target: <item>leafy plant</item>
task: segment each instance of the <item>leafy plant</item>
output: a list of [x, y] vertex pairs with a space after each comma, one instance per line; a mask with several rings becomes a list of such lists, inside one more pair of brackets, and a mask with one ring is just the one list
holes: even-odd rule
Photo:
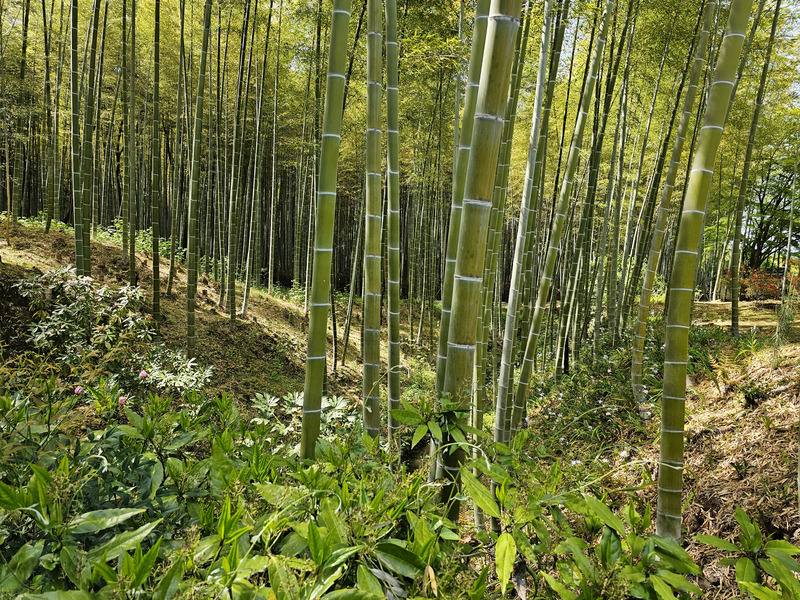
[[740, 590], [759, 600], [788, 600], [800, 597], [800, 581], [797, 574], [800, 573], [800, 564], [792, 557], [800, 553], [800, 548], [782, 540], [765, 540], [760, 529], [740, 507], [736, 507], [735, 517], [740, 529], [738, 544], [710, 535], [699, 535], [694, 538], [698, 541], [724, 551], [729, 555], [719, 563], [725, 565], [735, 565], [736, 580]]

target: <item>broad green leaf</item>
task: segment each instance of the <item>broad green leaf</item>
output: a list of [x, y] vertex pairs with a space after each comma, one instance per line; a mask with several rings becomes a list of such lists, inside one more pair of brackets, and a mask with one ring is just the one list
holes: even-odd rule
[[401, 409], [395, 409], [390, 411], [391, 416], [397, 421], [405, 425], [414, 426], [419, 424], [423, 421], [421, 415], [417, 412]]
[[416, 429], [413, 435], [411, 447], [414, 448], [427, 433], [428, 431], [428, 426], [424, 424], [420, 424]]
[[25, 507], [25, 495], [14, 488], [5, 483], [0, 480], [0, 508], [10, 511]]
[[659, 598], [663, 600], [677, 600], [671, 589], [663, 579], [657, 575], [650, 575], [650, 581]]
[[268, 569], [270, 585], [278, 600], [294, 600], [301, 597], [301, 590], [296, 577], [286, 567], [279, 559], [275, 559]]
[[[101, 577], [110, 585], [114, 585], [117, 581], [117, 575], [113, 569], [107, 564], [104, 562], [100, 561], [94, 563], [92, 579], [98, 579]], [[124, 556], [131, 560], [129, 555], [125, 554]], [[123, 580], [125, 577], [125, 573], [123, 573]]]
[[756, 552], [760, 549], [763, 539], [762, 534], [757, 525], [753, 524], [750, 518], [741, 507], [737, 507], [734, 515], [742, 530], [744, 539], [742, 541], [746, 551]]
[[428, 422], [428, 426], [433, 437], [438, 441], [442, 442], [442, 433], [440, 425], [436, 421], [432, 420]]
[[331, 498], [325, 498], [321, 504], [321, 511], [319, 511], [319, 517], [328, 531], [327, 535], [333, 545], [338, 544], [342, 544], [346, 542], [347, 534], [347, 529], [341, 519], [336, 513], [338, 504]]
[[324, 548], [322, 539], [315, 521], [310, 521], [308, 525], [308, 543], [312, 558], [318, 567], [322, 565], [324, 558]]
[[95, 597], [86, 592], [81, 590], [74, 590], [66, 591], [60, 590], [62, 591], [53, 591], [40, 594], [28, 595], [25, 596], [26, 600], [92, 600]]
[[452, 541], [457, 541], [461, 538], [457, 533], [446, 527], [442, 527], [439, 532], [440, 537], [445, 540]]
[[359, 564], [357, 571], [357, 579], [359, 588], [365, 592], [374, 595], [383, 596], [383, 589], [378, 579], [363, 564]]
[[696, 585], [688, 581], [682, 575], [666, 570], [660, 570], [655, 573], [658, 576], [675, 588], [698, 594], [702, 594], [702, 590]]
[[273, 505], [279, 507], [287, 506], [295, 503], [302, 499], [305, 494], [300, 489], [293, 487], [268, 483], [256, 484], [256, 488], [264, 500]]
[[560, 582], [558, 581], [549, 574], [541, 572], [548, 584], [559, 596], [563, 600], [577, 600], [578, 596], [573, 592], [567, 588]]
[[466, 445], [467, 443], [466, 439], [461, 429], [457, 426], [449, 427], [449, 432], [452, 438], [457, 442], [462, 445]]
[[781, 551], [767, 550], [766, 554], [771, 558], [773, 562], [779, 563], [788, 570], [800, 573], [800, 563]]
[[418, 572], [424, 568], [424, 565], [417, 556], [413, 553], [392, 542], [379, 542], [375, 548], [375, 553], [381, 563], [394, 572], [407, 577], [412, 578], [416, 576]]
[[595, 497], [589, 494], [585, 494], [584, 497], [589, 507], [600, 520], [609, 527], [617, 532], [621, 538], [625, 536], [625, 528], [621, 519], [612, 513], [610, 509], [602, 502]]
[[0, 591], [13, 592], [19, 591], [31, 575], [36, 567], [44, 547], [44, 541], [40, 541], [34, 545], [27, 543], [20, 548], [11, 559], [7, 566], [6, 576], [0, 582]]
[[331, 556], [327, 560], [324, 565], [324, 569], [332, 569], [340, 565], [348, 560], [352, 556], [364, 548], [363, 544], [350, 547], [340, 548], [332, 552]]
[[343, 570], [343, 567], [339, 567], [338, 569], [324, 577], [314, 585], [308, 597], [308, 600], [318, 600], [335, 582], [342, 574]]
[[695, 535], [695, 540], [722, 550], [734, 552], [740, 552], [741, 550], [734, 544], [728, 541], [712, 535]]
[[136, 565], [133, 580], [133, 588], [140, 588], [149, 576], [157, 558], [162, 538], [159, 538], [146, 554], [143, 555]]
[[489, 490], [466, 468], [461, 468], [461, 475], [466, 491], [472, 498], [477, 506], [487, 514], [496, 518], [500, 518], [500, 511], [498, 506]]
[[736, 579], [739, 584], [740, 589], [743, 589], [741, 584], [747, 582], [758, 583], [758, 572], [754, 563], [748, 557], [742, 557], [737, 561], [735, 569]]
[[601, 561], [606, 568], [610, 569], [614, 567], [622, 554], [622, 546], [619, 537], [615, 531], [607, 526], [603, 528], [600, 544], [598, 548]]
[[73, 553], [81, 552], [76, 547], [72, 546], [63, 546], [59, 554], [60, 562], [62, 569], [69, 579], [76, 587], [80, 587], [80, 579], [76, 569]]
[[67, 527], [67, 531], [73, 535], [98, 532], [122, 523], [132, 517], [145, 511], [145, 509], [109, 509], [105, 510], [98, 510], [84, 513], [73, 518]]
[[538, 558], [533, 547], [530, 543], [525, 533], [518, 528], [514, 528], [512, 533], [514, 540], [521, 555], [533, 565], [537, 562]]
[[676, 561], [688, 572], [694, 574], [700, 574], [701, 570], [693, 561], [686, 551], [681, 548], [678, 544], [671, 540], [657, 535], [651, 535], [647, 538], [653, 541], [659, 555], [663, 558], [668, 557]]
[[180, 584], [184, 571], [184, 560], [179, 558], [168, 570], [158, 583], [153, 593], [153, 600], [169, 600], [178, 593]]
[[501, 587], [501, 592], [504, 596], [510, 578], [512, 573], [516, 556], [516, 545], [512, 536], [509, 533], [505, 532], [499, 536], [495, 549], [496, 563], [496, 568]]
[[91, 550], [88, 555], [89, 560], [93, 562], [98, 560], [105, 555], [112, 559], [118, 557], [121, 552], [130, 550], [143, 541], [160, 523], [162, 519], [157, 520], [144, 525], [136, 530], [122, 533], [115, 536], [107, 542]]
[[761, 585], [749, 582], [739, 582], [739, 586], [743, 591], [747, 591], [758, 600], [782, 600], [783, 598], [781, 594]]
[[790, 543], [783, 540], [773, 540], [765, 543], [765, 550], [769, 554], [770, 551], [778, 551], [792, 556], [800, 553], [800, 548]]

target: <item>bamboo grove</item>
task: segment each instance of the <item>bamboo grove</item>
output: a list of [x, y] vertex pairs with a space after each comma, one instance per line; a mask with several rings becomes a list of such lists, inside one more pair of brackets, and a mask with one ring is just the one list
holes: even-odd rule
[[[431, 477], [444, 479], [443, 498], [458, 515], [457, 488], [469, 448], [484, 443], [475, 433], [491, 426], [493, 441], [507, 444], [522, 425], [538, 377], [564, 377], [576, 361], [593, 361], [604, 343], [632, 348], [631, 389], [643, 420], [651, 417], [658, 400], [662, 413], [658, 533], [679, 539], [687, 343], [695, 298], [732, 298], [731, 326], [737, 330], [740, 282], [745, 270], [775, 270], [784, 297], [794, 289], [796, 158], [798, 150], [798, 11], [776, 0], [662, 3], [645, 0], [475, 0], [240, 0], [160, 0], [144, 3], [131, 0], [0, 0], [0, 165], [6, 241], [13, 244], [19, 218], [72, 225], [76, 270], [92, 275], [92, 243], [102, 228], [120, 232], [126, 264], [119, 278], [133, 285], [144, 275], [135, 250], [170, 259], [167, 273], [152, 261], [153, 316], [160, 322], [159, 295], [177, 293], [176, 272], [186, 262], [187, 356], [198, 354], [195, 324], [198, 277], [217, 282], [215, 304], [229, 315], [231, 329], [245, 315], [252, 286], [292, 288], [303, 294], [309, 319], [301, 456], [313, 460], [326, 377], [350, 358], [363, 369], [363, 429], [400, 445], [405, 347], [423, 347], [436, 366], [436, 388], [444, 419]], [[666, 350], [661, 372], [643, 372], [649, 343], [648, 316], [656, 292], [666, 298]], [[353, 359], [351, 333], [360, 298], [361, 358]], [[337, 293], [349, 292], [346, 323], [337, 323]], [[651, 389], [663, 380], [662, 399]]]

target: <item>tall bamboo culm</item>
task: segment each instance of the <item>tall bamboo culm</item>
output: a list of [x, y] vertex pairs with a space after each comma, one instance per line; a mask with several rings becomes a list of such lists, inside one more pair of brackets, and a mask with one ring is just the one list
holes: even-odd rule
[[[389, 410], [400, 408], [400, 315], [399, 309], [400, 297], [400, 195], [399, 172], [399, 108], [397, 19], [396, 0], [385, 0], [386, 28], [386, 86], [387, 109], [387, 227], [388, 275], [387, 279], [388, 301], [388, 406]], [[388, 420], [388, 439], [395, 442], [395, 434], [398, 424], [392, 417], [390, 412]]]
[[206, 0], [205, 4], [202, 47], [197, 86], [192, 137], [191, 170], [189, 186], [188, 231], [187, 266], [187, 358], [195, 358], [196, 335], [195, 316], [197, 284], [198, 246], [198, 215], [200, 179], [200, 163], [202, 151], [203, 97], [210, 25], [212, 0]]
[[[453, 281], [452, 312], [449, 325], [446, 368], [443, 391], [451, 400], [460, 404], [463, 410], [468, 410], [472, 384], [472, 374], [476, 344], [478, 315], [483, 308], [480, 304], [482, 281], [496, 167], [504, 123], [504, 116], [520, 18], [521, 0], [493, 0], [490, 8], [486, 40], [475, 114], [472, 140], [466, 174], [459, 238]], [[460, 505], [456, 495], [459, 483], [458, 474], [465, 457], [464, 449], [445, 436], [442, 460], [448, 481], [442, 491], [442, 499], [448, 506], [448, 516], [457, 521]]]
[[71, 9], [71, 29], [70, 80], [71, 102], [72, 174], [74, 228], [76, 271], [79, 276], [83, 275], [84, 262], [83, 241], [83, 208], [81, 179], [80, 119], [79, 112], [80, 108], [77, 58], [78, 36], [78, 0], [72, 0]]
[[327, 328], [336, 201], [336, 191], [343, 101], [351, 0], [335, 0], [332, 13], [327, 80], [321, 142], [319, 182], [317, 192], [317, 213], [314, 237], [314, 252], [310, 299], [308, 344], [304, 393], [301, 453], [302, 459], [313, 459], [320, 427], [321, 403], [326, 364]]
[[161, 185], [160, 125], [160, 8], [161, 0], [155, 0], [154, 35], [154, 71], [153, 94], [152, 135], [151, 221], [152, 229], [152, 258], [153, 262], [152, 281], [152, 294], [153, 316], [155, 322], [156, 330], [160, 330], [160, 258], [159, 247], [160, 225]]
[[367, 115], [366, 148], [366, 200], [365, 223], [363, 317], [363, 375], [364, 429], [372, 438], [380, 434], [380, 400], [379, 381], [381, 365], [380, 361], [381, 241], [382, 212], [381, 205], [381, 109], [382, 95], [381, 72], [381, 3], [377, 0], [367, 0]]
[[658, 488], [657, 534], [676, 541], [681, 539], [681, 515], [683, 480], [683, 458], [686, 378], [691, 308], [694, 291], [694, 279], [699, 244], [717, 151], [722, 137], [724, 123], [731, 100], [735, 74], [744, 41], [746, 27], [753, 0], [732, 0], [727, 27], [721, 46], [691, 169], [677, 237], [668, 294], [669, 307], [667, 314]]
[[447, 346], [452, 299], [453, 275], [458, 244], [465, 179], [472, 137], [473, 123], [484, 49], [490, 0], [477, 0], [473, 30], [473, 36], [465, 95], [461, 130], [458, 149], [455, 156], [452, 199], [446, 250], [445, 269], [442, 296], [442, 311], [438, 344], [436, 388], [438, 395], [443, 391], [447, 357]]

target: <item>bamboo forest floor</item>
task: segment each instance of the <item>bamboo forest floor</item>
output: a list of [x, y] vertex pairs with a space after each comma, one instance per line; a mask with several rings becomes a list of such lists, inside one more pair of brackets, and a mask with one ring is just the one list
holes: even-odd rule
[[[741, 339], [720, 336], [705, 367], [688, 378], [685, 463], [684, 528], [689, 552], [705, 573], [698, 583], [709, 600], [739, 597], [732, 566], [719, 566], [723, 553], [692, 541], [697, 534], [711, 534], [734, 541], [738, 532], [733, 510], [741, 506], [768, 535], [798, 544], [800, 540], [797, 491], [798, 421], [800, 414], [800, 325], [793, 322], [782, 345], [774, 345], [777, 301], [741, 302]], [[244, 411], [256, 392], [281, 397], [303, 389], [307, 323], [302, 300], [282, 287], [271, 296], [261, 289], [253, 289], [246, 317], [238, 319], [235, 329], [230, 328], [228, 315], [218, 306], [219, 286], [201, 273], [198, 284], [198, 363], [214, 366], [209, 392], [232, 394]], [[645, 423], [624, 422], [608, 411], [607, 423], [618, 422], [614, 440], [605, 440], [600, 452], [587, 441], [562, 442], [562, 448], [553, 450], [574, 425], [563, 424], [562, 433], [553, 434], [553, 421], [562, 401], [558, 390], [540, 398], [530, 416], [531, 433], [539, 431], [554, 443], [549, 456], [561, 459], [566, 476], [582, 486], [589, 460], [593, 460], [597, 484], [612, 494], [628, 490], [655, 504], [658, 451], [658, 418]], [[39, 226], [21, 226], [9, 244], [0, 241], [0, 289], [34, 270], [42, 271], [74, 263], [73, 238], [60, 230], [45, 234]], [[162, 336], [169, 347], [185, 346], [186, 269], [179, 264], [171, 295], [162, 294]], [[349, 363], [329, 375], [329, 393], [346, 397], [353, 407], [359, 404], [361, 382], [358, 361], [360, 309], [356, 306], [348, 353]], [[413, 402], [415, 394], [431, 394], [430, 341], [423, 339], [423, 344], [404, 343], [406, 372], [403, 394]], [[122, 286], [129, 277], [118, 246], [100, 241], [92, 243], [92, 275], [99, 283]], [[707, 331], [729, 328], [730, 302], [699, 302], [695, 304], [695, 324]], [[136, 265], [139, 284], [147, 289], [151, 287], [152, 255], [140, 251]], [[2, 298], [4, 310], [0, 317], [0, 329], [6, 330], [21, 326], [6, 298]], [[341, 340], [347, 299], [336, 300], [337, 323]], [[166, 289], [169, 261], [161, 258], [162, 290]], [[402, 316], [404, 340], [410, 339], [406, 306]], [[613, 399], [616, 391], [610, 387], [606, 397]], [[242, 286], [236, 290], [240, 304]]]

